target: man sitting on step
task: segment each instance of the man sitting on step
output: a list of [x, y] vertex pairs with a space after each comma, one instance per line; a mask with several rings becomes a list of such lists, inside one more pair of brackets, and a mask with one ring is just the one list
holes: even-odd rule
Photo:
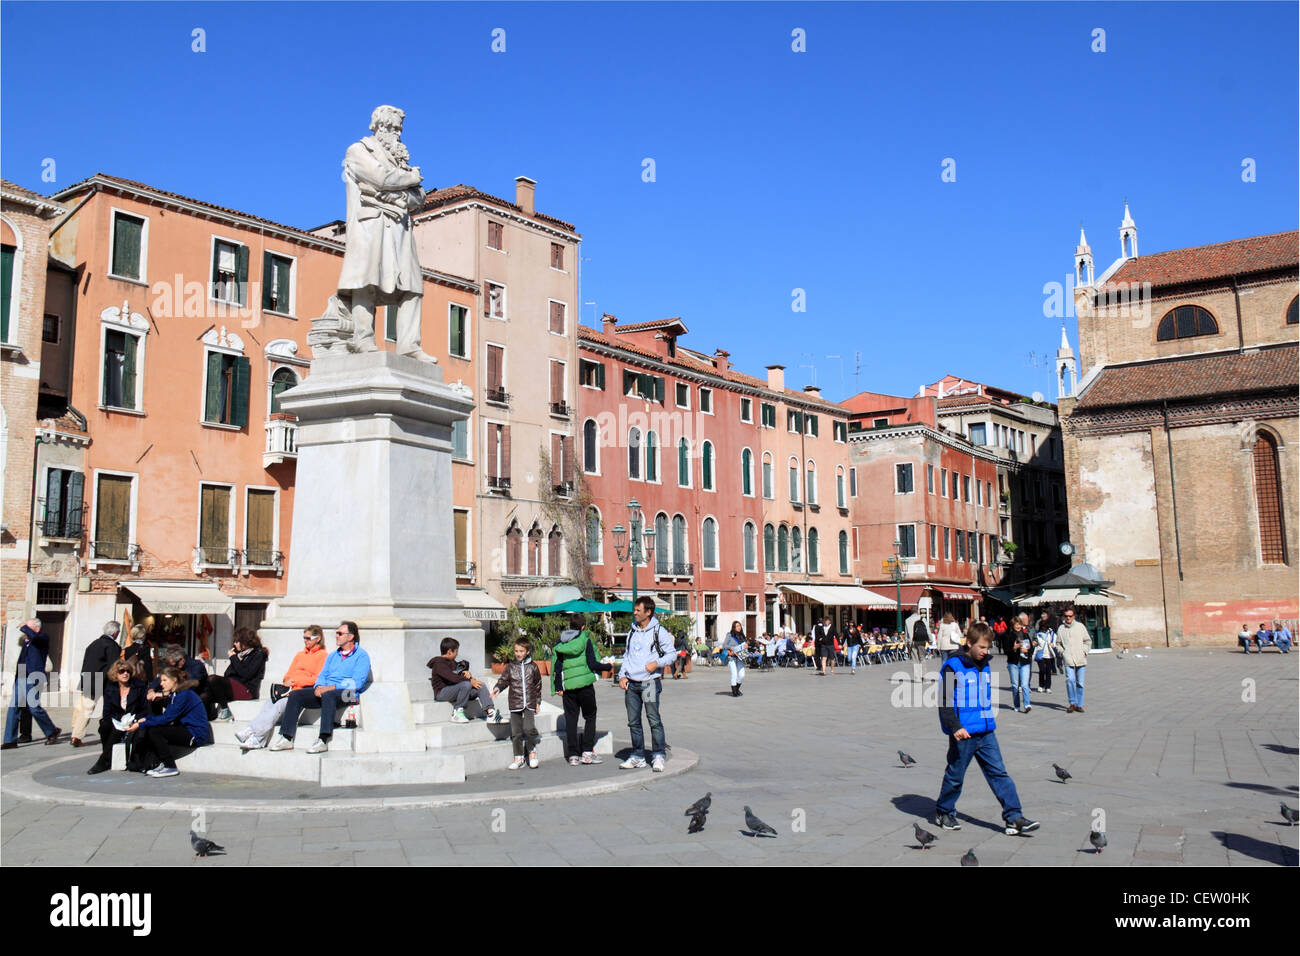
[[370, 660], [366, 652], [359, 647], [359, 630], [354, 622], [342, 621], [336, 631], [337, 650], [329, 655], [313, 686], [292, 691], [288, 696], [279, 734], [268, 749], [274, 751], [291, 750], [302, 708], [321, 709], [319, 738], [306, 752], [313, 754], [326, 753], [335, 725], [335, 714], [340, 704], [353, 704], [371, 683]]
[[459, 648], [459, 642], [449, 636], [440, 643], [441, 654], [429, 661], [427, 665], [431, 670], [431, 681], [436, 701], [453, 702], [454, 706], [452, 721], [459, 723], [469, 722], [464, 712], [464, 708], [471, 696], [477, 696], [484, 713], [485, 719], [493, 719], [496, 715], [488, 688], [467, 671], [458, 670], [455, 658]]

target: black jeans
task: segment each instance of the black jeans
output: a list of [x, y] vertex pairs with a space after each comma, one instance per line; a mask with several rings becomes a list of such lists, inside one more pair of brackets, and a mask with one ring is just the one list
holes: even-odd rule
[[[575, 690], [566, 691], [562, 694], [568, 750], [567, 756], [576, 756], [593, 751], [596, 735], [596, 724], [597, 702], [594, 684]], [[584, 721], [581, 741], [582, 745], [579, 751], [578, 719], [580, 711]]]
[[286, 697], [286, 706], [280, 726], [280, 734], [291, 741], [297, 730], [300, 714], [303, 709], [321, 709], [319, 738], [328, 741], [332, 736], [335, 725], [336, 711], [343, 702], [342, 698], [345, 693], [351, 695], [353, 691], [336, 688], [316, 697], [314, 686], [293, 691]]
[[1051, 689], [1051, 679], [1054, 668], [1054, 660], [1051, 658], [1043, 658], [1038, 660], [1039, 678], [1039, 686], [1044, 689]]
[[176, 768], [171, 746], [192, 746], [193, 737], [187, 728], [180, 724], [170, 724], [168, 725], [151, 725], [144, 728], [146, 732], [143, 739], [140, 743], [147, 755], [143, 761], [146, 768], [152, 764], [154, 757], [168, 768]]
[[540, 742], [540, 737], [536, 729], [534, 712], [530, 710], [510, 712], [510, 722], [513, 751], [516, 757], [524, 756], [526, 744], [529, 753], [535, 751]]
[[102, 717], [98, 725], [98, 732], [101, 739], [102, 754], [97, 763], [107, 767], [111, 767], [112, 747], [123, 740], [125, 733], [114, 726], [111, 717]]

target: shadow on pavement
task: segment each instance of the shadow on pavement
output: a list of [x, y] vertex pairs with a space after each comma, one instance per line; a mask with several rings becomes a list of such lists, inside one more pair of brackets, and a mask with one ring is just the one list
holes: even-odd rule
[[1295, 848], [1261, 840], [1243, 835], [1221, 831], [1212, 831], [1212, 835], [1222, 843], [1226, 849], [1234, 852], [1270, 863], [1292, 867], [1296, 866], [1300, 855]]

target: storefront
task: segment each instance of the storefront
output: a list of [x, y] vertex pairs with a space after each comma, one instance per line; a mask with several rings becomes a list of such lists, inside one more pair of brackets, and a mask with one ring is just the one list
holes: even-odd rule
[[1108, 589], [1114, 582], [1102, 579], [1101, 573], [1087, 563], [1080, 563], [1065, 574], [1046, 582], [1037, 594], [1021, 596], [1015, 603], [1021, 608], [1048, 608], [1059, 617], [1060, 610], [1071, 605], [1075, 610], [1077, 620], [1084, 624], [1091, 638], [1093, 650], [1110, 650], [1111, 644], [1109, 609], [1116, 605], [1115, 597], [1128, 600], [1128, 596]]
[[[119, 618], [126, 628], [143, 624], [151, 643], [156, 647], [171, 643], [180, 644], [188, 657], [209, 660], [227, 656], [234, 627], [235, 600], [214, 584], [187, 582], [134, 582], [119, 585], [118, 602]], [[258, 601], [260, 612], [252, 608], [254, 616], [264, 616], [266, 604]]]
[[783, 621], [798, 634], [808, 635], [821, 618], [830, 617], [837, 629], [855, 620], [855, 610], [894, 612], [897, 606], [895, 600], [858, 585], [779, 584], [778, 589]]

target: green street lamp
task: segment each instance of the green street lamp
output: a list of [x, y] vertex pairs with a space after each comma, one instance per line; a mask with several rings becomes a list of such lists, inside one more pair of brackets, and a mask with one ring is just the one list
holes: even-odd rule
[[[896, 629], [898, 634], [903, 635], [903, 620], [901, 610], [901, 584], [906, 572], [906, 567], [901, 558], [901, 544], [900, 540], [894, 540], [893, 545], [895, 554], [889, 561], [891, 568], [891, 575], [896, 584]], [[904, 634], [904, 639], [908, 638]]]
[[640, 505], [634, 497], [627, 503], [631, 534], [619, 524], [612, 529], [616, 553], [620, 562], [630, 560], [632, 568], [632, 599], [634, 604], [638, 596], [637, 579], [637, 566], [644, 560], [647, 564], [652, 560], [654, 545], [654, 531], [643, 527], [644, 517]]

